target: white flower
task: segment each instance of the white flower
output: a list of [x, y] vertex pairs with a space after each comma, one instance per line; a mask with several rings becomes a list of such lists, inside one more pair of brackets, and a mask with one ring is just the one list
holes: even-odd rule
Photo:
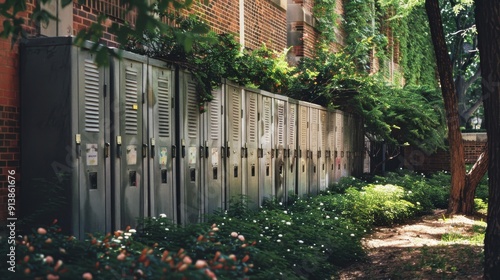
[[159, 215], [160, 218], [167, 218], [167, 215], [162, 213], [162, 214]]

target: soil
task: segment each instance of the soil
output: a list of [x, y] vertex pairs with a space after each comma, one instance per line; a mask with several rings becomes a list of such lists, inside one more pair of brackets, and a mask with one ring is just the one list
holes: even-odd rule
[[477, 225], [480, 220], [484, 221], [485, 217], [469, 217], [458, 215], [451, 217], [445, 217], [445, 210], [437, 210], [431, 215], [425, 216], [408, 224], [391, 227], [377, 227], [372, 234], [363, 239], [363, 244], [368, 257], [362, 262], [356, 263], [342, 270], [339, 275], [341, 280], [356, 279], [482, 279], [483, 245], [479, 242], [461, 241], [445, 242], [441, 240], [444, 233], [466, 236], [473, 236], [473, 226]]

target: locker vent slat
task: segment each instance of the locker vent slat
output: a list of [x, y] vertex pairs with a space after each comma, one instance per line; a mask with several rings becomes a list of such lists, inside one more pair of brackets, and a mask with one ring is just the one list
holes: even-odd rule
[[210, 139], [213, 140], [219, 140], [220, 127], [221, 123], [220, 117], [221, 115], [220, 109], [221, 109], [220, 101], [220, 97], [216, 94], [213, 94], [213, 99], [210, 103]]
[[99, 92], [100, 78], [100, 74], [97, 66], [91, 59], [86, 59], [84, 64], [85, 81], [84, 79], [85, 103], [85, 130], [88, 132], [100, 132], [100, 116], [99, 112], [100, 104]]
[[160, 137], [170, 137], [170, 99], [168, 79], [164, 78], [158, 78], [158, 118], [159, 124], [158, 131]]
[[307, 108], [303, 107], [301, 107], [300, 122], [300, 141], [299, 145], [300, 145], [302, 149], [306, 149], [308, 133], [307, 124], [308, 117], [307, 116]]
[[252, 143], [256, 143], [257, 141], [257, 101], [256, 96], [252, 94], [249, 99], [248, 110], [249, 114], [248, 123], [249, 132], [248, 134], [249, 136], [248, 141]]
[[322, 111], [320, 111], [320, 119], [321, 143], [321, 149], [322, 149], [326, 148], [327, 144], [327, 125], [326, 120], [327, 122], [327, 116], [326, 112]]
[[316, 151], [318, 146], [318, 118], [317, 109], [312, 109], [311, 120], [310, 129], [311, 137], [310, 146], [313, 151]]
[[291, 104], [290, 107], [290, 117], [288, 121], [288, 134], [289, 138], [288, 141], [288, 145], [290, 145], [293, 147], [295, 147], [296, 143], [296, 110], [297, 108], [295, 104]]
[[194, 82], [188, 82], [187, 99], [187, 122], [188, 128], [187, 126], [188, 137], [192, 139], [194, 139], [198, 137], [198, 113], [199, 111], [197, 101], [196, 90], [196, 86]]
[[231, 104], [231, 108], [232, 126], [232, 140], [236, 142], [239, 141], [240, 137], [239, 138], [240, 130], [240, 95], [238, 92], [234, 91], [233, 90], [232, 95], [233, 104]]
[[272, 118], [271, 110], [271, 99], [267, 97], [263, 97], [263, 120], [264, 124], [263, 139], [264, 143], [269, 144], [271, 144], [271, 116]]
[[125, 128], [126, 134], [132, 135], [136, 135], [138, 130], [138, 111], [139, 107], [138, 100], [138, 77], [136, 69], [126, 69], [125, 82]]
[[278, 145], [284, 146], [285, 138], [285, 105], [284, 101], [279, 100], [278, 103], [277, 117], [278, 115], [277, 127]]

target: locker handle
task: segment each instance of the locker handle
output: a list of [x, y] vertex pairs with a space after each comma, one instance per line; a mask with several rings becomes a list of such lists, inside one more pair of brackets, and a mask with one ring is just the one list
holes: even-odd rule
[[142, 156], [143, 158], [147, 157], [148, 145], [148, 144], [143, 143], [142, 148]]
[[185, 147], [184, 144], [181, 148], [181, 155], [183, 159], [185, 156]]
[[263, 148], [258, 148], [258, 158], [263, 158]]
[[155, 156], [155, 138], [151, 138], [151, 157], [154, 158]]
[[274, 158], [275, 156], [275, 152], [277, 153], [278, 152], [277, 148], [276, 151], [275, 149], [271, 149], [271, 158]]
[[104, 150], [104, 154], [105, 158], [108, 158], [109, 156], [109, 150], [110, 144], [111, 143], [107, 142], [105, 144]]
[[317, 154], [317, 157], [320, 158], [321, 158], [322, 154], [321, 150], [319, 150]]
[[80, 158], [81, 156], [81, 146], [80, 148], [81, 142], [81, 136], [80, 134], [76, 134], [75, 136], [76, 150], [76, 154], [77, 158]]
[[230, 155], [230, 148], [228, 145], [226, 148], [226, 155], [229, 159]]
[[176, 158], [176, 150], [177, 152], [176, 147], [175, 145], [172, 145], [172, 158]]
[[241, 158], [245, 158], [245, 147], [241, 147]]
[[117, 149], [117, 157], [120, 158], [122, 153], [121, 144], [122, 146], [121, 137], [122, 136], [118, 136], [116, 137]]
[[227, 157], [225, 155], [225, 151], [226, 151], [224, 146], [221, 146], [221, 157], [223, 158]]
[[208, 158], [209, 156], [209, 147], [207, 146], [205, 146], [205, 158]]
[[204, 152], [205, 148], [202, 146], [200, 146], [199, 149], [200, 158], [204, 158]]

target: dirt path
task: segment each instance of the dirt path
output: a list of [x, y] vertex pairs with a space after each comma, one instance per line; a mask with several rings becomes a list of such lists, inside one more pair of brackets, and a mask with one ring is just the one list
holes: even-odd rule
[[356, 279], [482, 279], [482, 269], [483, 251], [482, 244], [474, 244], [469, 241], [463, 241], [445, 242], [441, 241], [444, 234], [467, 237], [473, 235], [473, 228], [478, 229], [482, 218], [457, 215], [446, 219], [444, 210], [436, 210], [433, 215], [426, 216], [409, 224], [392, 227], [384, 227], [378, 228], [369, 236], [363, 240], [368, 256], [367, 260], [353, 265], [341, 271], [340, 280]]

